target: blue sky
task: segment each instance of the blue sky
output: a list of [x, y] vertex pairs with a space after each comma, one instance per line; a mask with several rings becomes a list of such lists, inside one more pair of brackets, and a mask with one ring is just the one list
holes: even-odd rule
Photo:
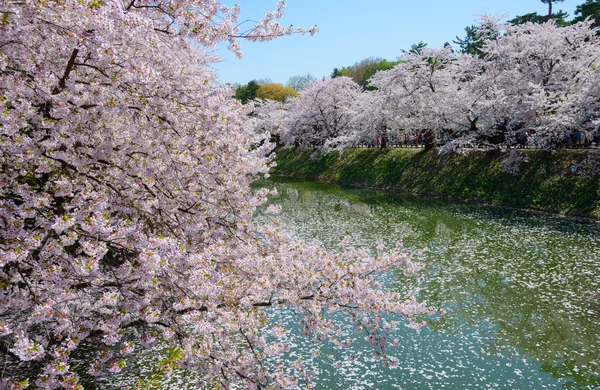
[[[286, 13], [281, 21], [285, 25], [291, 24], [308, 28], [315, 24], [319, 26], [320, 32], [313, 37], [296, 35], [282, 38], [275, 41], [258, 43], [241, 42], [244, 55], [244, 59], [237, 59], [222, 46], [216, 51], [222, 61], [215, 66], [222, 83], [246, 83], [253, 79], [270, 79], [274, 82], [286, 83], [290, 76], [310, 74], [320, 78], [330, 75], [334, 67], [347, 66], [367, 57], [378, 57], [393, 60], [405, 49], [420, 41], [426, 42], [431, 47], [440, 47], [446, 42], [451, 42], [457, 36], [464, 38], [464, 28], [474, 23], [477, 14], [508, 14], [509, 18], [532, 12], [547, 14], [547, 6], [538, 0], [347, 0], [286, 0]], [[242, 9], [240, 20], [259, 20], [266, 12], [274, 10], [277, 0], [236, 0]], [[554, 5], [555, 10], [562, 9], [572, 17], [576, 6], [585, 0], [566, 0]], [[224, 4], [234, 4], [224, 0]]]

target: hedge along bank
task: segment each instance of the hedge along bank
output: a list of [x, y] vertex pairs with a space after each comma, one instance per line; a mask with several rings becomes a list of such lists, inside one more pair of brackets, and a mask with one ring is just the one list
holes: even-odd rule
[[464, 154], [440, 154], [435, 150], [390, 148], [386, 149], [348, 149], [342, 152], [318, 153], [311, 148], [282, 147], [277, 149], [276, 166], [271, 169], [271, 174], [297, 178], [329, 182], [356, 187], [368, 187], [398, 192], [441, 197], [473, 203], [496, 205], [536, 210], [572, 216], [600, 219], [600, 149], [585, 150], [563, 149], [550, 152], [541, 150], [515, 149], [508, 151], [494, 151], [466, 150]]

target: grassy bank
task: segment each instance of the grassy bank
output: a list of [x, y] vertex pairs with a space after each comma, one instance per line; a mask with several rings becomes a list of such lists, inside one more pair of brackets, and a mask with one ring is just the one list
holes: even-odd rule
[[277, 150], [277, 166], [272, 169], [273, 174], [359, 187], [372, 187], [403, 193], [410, 193], [449, 198], [462, 201], [531, 209], [568, 215], [600, 219], [600, 176], [594, 170], [600, 163], [600, 151], [576, 150], [560, 150], [552, 153], [538, 150], [518, 150], [518, 172], [514, 174], [502, 172], [509, 153], [499, 152], [470, 151], [465, 155], [439, 155], [436, 150], [426, 152], [421, 149], [350, 149], [341, 153], [315, 154], [312, 149], [285, 147]]

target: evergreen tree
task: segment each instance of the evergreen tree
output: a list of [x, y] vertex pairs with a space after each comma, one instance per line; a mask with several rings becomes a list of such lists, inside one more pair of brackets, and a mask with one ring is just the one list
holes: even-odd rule
[[600, 0], [587, 0], [586, 2], [576, 7], [575, 14], [576, 16], [573, 21], [574, 23], [582, 21], [589, 17], [592, 19], [594, 27], [600, 27]]
[[482, 50], [483, 46], [483, 42], [481, 39], [481, 35], [479, 31], [476, 26], [473, 25], [465, 27], [466, 36], [464, 39], [460, 39], [458, 36], [452, 41], [460, 47], [460, 52], [464, 54], [465, 53], [476, 55], [482, 58], [484, 54]]
[[[524, 24], [529, 22], [541, 24], [546, 22], [549, 20], [548, 16], [543, 16], [535, 12], [522, 15], [518, 16], [508, 22], [514, 25], [519, 25]], [[565, 20], [569, 15], [563, 11], [559, 11], [550, 17], [558, 26], [563, 27], [571, 24]]]
[[238, 87], [234, 96], [235, 99], [240, 100], [242, 104], [246, 104], [250, 101], [256, 98], [256, 94], [260, 86], [258, 82], [253, 80], [244, 85]]
[[553, 16], [553, 6], [552, 8], [553, 3], [562, 2], [565, 0], [541, 0], [542, 3], [547, 4], [548, 4], [548, 12], [547, 19], [551, 19]]

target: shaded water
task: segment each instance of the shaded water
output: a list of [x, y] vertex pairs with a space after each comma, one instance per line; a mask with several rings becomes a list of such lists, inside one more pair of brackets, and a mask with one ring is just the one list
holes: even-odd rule
[[[316, 381], [318, 389], [477, 389], [486, 388], [523, 389], [600, 389], [600, 251], [599, 224], [509, 210], [467, 207], [428, 199], [395, 197], [368, 190], [349, 190], [330, 185], [276, 179], [266, 184], [278, 188], [279, 196], [271, 202], [282, 206], [282, 213], [276, 217], [290, 226], [293, 233], [305, 239], [318, 238], [333, 248], [346, 234], [352, 234], [355, 244], [373, 245], [378, 238], [391, 245], [400, 240], [410, 249], [428, 248], [421, 260], [426, 264], [423, 281], [394, 274], [391, 286], [406, 292], [416, 286], [421, 287], [421, 300], [436, 308], [444, 308], [448, 313], [428, 318], [428, 326], [418, 332], [405, 327], [399, 328], [392, 337], [400, 338], [400, 346], [389, 348], [388, 353], [400, 359], [400, 367], [389, 370], [373, 359], [366, 341], [342, 350], [329, 346], [314, 347], [291, 333], [288, 340], [294, 346], [288, 360], [301, 358], [316, 370]], [[298, 320], [293, 313], [272, 312], [272, 320], [293, 327]], [[259, 214], [258, 221], [268, 218]]]

